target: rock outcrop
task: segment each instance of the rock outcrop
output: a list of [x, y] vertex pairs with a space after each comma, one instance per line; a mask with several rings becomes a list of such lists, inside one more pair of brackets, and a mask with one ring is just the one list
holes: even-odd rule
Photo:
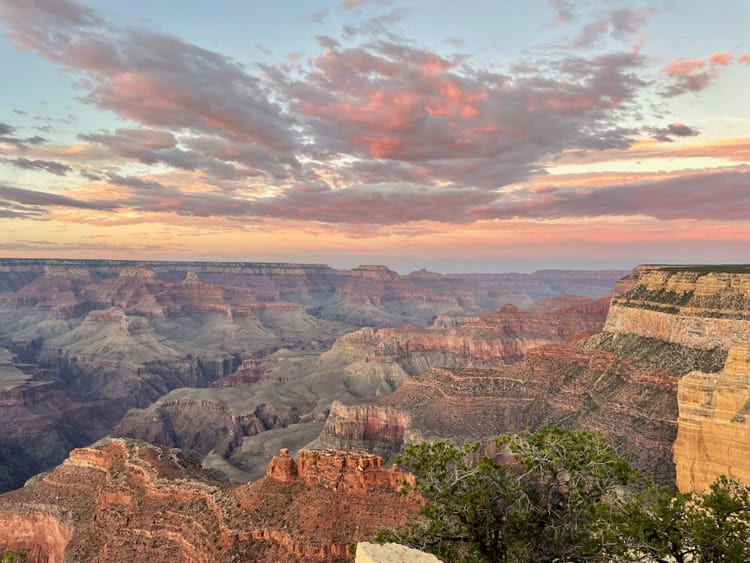
[[750, 485], [750, 342], [733, 344], [723, 370], [718, 373], [693, 372], [680, 379], [678, 391], [679, 417], [678, 422], [678, 433], [673, 452], [677, 475], [677, 485], [682, 490], [705, 490], [721, 475], [730, 475]]
[[439, 559], [433, 555], [405, 546], [393, 543], [379, 544], [375, 544], [368, 542], [361, 542], [357, 544], [355, 559], [355, 563], [440, 563]]
[[355, 491], [388, 490], [399, 492], [404, 481], [413, 482], [413, 476], [399, 470], [394, 466], [385, 468], [383, 458], [370, 454], [331, 449], [319, 450], [300, 450], [297, 463], [290, 457], [287, 449], [283, 449], [270, 462], [267, 472], [268, 477], [283, 483], [290, 483], [299, 479], [308, 485], [319, 486], [332, 491], [345, 493]]
[[[280, 480], [278, 472], [269, 467], [270, 476], [256, 483], [239, 486], [212, 482], [193, 461], [178, 452], [134, 441], [115, 439], [97, 447], [74, 450], [64, 464], [24, 488], [0, 496], [0, 552], [11, 550], [23, 552], [30, 563], [66, 561], [186, 561], [197, 562], [226, 561], [343, 561], [351, 558], [348, 547], [379, 526], [401, 524], [416, 513], [416, 503], [405, 502], [391, 485], [401, 472], [384, 468], [380, 459], [341, 452], [306, 452], [300, 477]], [[283, 467], [283, 459], [296, 463], [282, 454], [272, 467]]]

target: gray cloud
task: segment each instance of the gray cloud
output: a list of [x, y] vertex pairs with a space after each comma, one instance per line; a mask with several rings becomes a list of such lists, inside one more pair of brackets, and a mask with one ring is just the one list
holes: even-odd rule
[[3, 159], [1, 161], [16, 167], [28, 170], [42, 170], [59, 176], [63, 176], [72, 171], [71, 167], [63, 163], [48, 160], [36, 159], [20, 158], [8, 159]]
[[649, 22], [649, 20], [657, 11], [651, 8], [645, 8], [640, 10], [628, 9], [621, 9], [608, 12], [601, 15], [595, 20], [585, 26], [573, 42], [574, 46], [579, 48], [592, 46], [608, 35], [615, 39], [623, 40], [628, 38]]
[[696, 136], [700, 134], [699, 131], [681, 123], [673, 123], [664, 128], [650, 127], [645, 127], [646, 130], [653, 138], [662, 142], [670, 142], [674, 141], [674, 137], [683, 137]]

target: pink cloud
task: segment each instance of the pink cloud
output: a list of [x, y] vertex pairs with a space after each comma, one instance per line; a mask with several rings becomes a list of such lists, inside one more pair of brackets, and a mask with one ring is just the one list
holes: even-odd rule
[[[608, 33], [611, 38], [625, 40], [648, 23], [651, 18], [656, 12], [652, 7], [638, 10], [632, 9], [620, 9], [604, 13], [595, 20], [585, 26], [572, 43], [577, 47], [589, 47], [597, 43]], [[558, 11], [558, 17], [566, 11]]]
[[750, 64], [750, 53], [743, 53], [745, 54], [740, 54], [737, 59], [739, 63], [746, 64]]
[[661, 70], [670, 75], [691, 75], [697, 70], [702, 68], [707, 64], [704, 58], [686, 60], [682, 57], [678, 57], [669, 65]]
[[729, 64], [732, 60], [733, 56], [731, 53], [723, 52], [718, 52], [711, 55], [710, 54], [709, 61], [713, 64], [724, 66]]
[[[705, 89], [716, 74], [716, 64], [713, 60], [709, 69], [703, 70], [707, 64], [706, 59], [701, 58], [695, 59], [685, 59], [682, 57], [678, 57], [670, 64], [661, 70], [670, 77], [671, 83], [667, 89], [663, 92], [663, 96], [670, 97], [682, 94], [688, 92], [697, 92]], [[717, 53], [713, 55], [718, 55], [717, 60], [724, 60], [724, 53]], [[724, 63], [717, 63], [720, 65], [726, 64]]]
[[[16, 44], [64, 67], [78, 77], [86, 102], [133, 121], [131, 127], [78, 135], [86, 154], [105, 154], [115, 166], [96, 173], [78, 168], [102, 184], [102, 213], [122, 209], [190, 217], [272, 218], [345, 224], [393, 225], [416, 220], [463, 224], [488, 219], [578, 217], [651, 214], [661, 219], [747, 216], [747, 175], [721, 176], [621, 185], [601, 189], [590, 186], [543, 186], [534, 191], [502, 190], [506, 186], [543, 172], [543, 163], [568, 150], [625, 150], [645, 131], [665, 139], [695, 135], [697, 131], [681, 123], [642, 129], [621, 125], [637, 114], [639, 93], [650, 86], [638, 76], [649, 62], [638, 51], [550, 56], [527, 62], [513, 77], [395, 39], [370, 38], [364, 31], [344, 45], [324, 35], [318, 38], [322, 52], [307, 65], [292, 70], [283, 64], [251, 70], [226, 57], [165, 34], [135, 27], [125, 29], [103, 22], [93, 10], [71, 1], [6, 3], [3, 14]], [[678, 58], [662, 70], [675, 93], [703, 90], [728, 54], [716, 53], [707, 60]], [[606, 14], [591, 40], [606, 34], [622, 38], [644, 26], [651, 13], [625, 10]], [[122, 164], [169, 165], [203, 187], [182, 187], [156, 175], [137, 177]], [[61, 174], [69, 170], [52, 159], [27, 158], [14, 164]], [[38, 215], [45, 204], [36, 194], [14, 194], [40, 204], [27, 212]], [[80, 200], [55, 199], [47, 205], [76, 207]], [[14, 127], [0, 127], [0, 138], [16, 138]], [[269, 187], [278, 195], [256, 199], [257, 190]], [[564, 2], [554, 3], [561, 11], [570, 6]]]

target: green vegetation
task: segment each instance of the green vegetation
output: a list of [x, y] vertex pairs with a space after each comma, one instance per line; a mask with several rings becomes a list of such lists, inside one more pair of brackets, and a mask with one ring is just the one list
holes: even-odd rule
[[657, 269], [672, 272], [688, 272], [702, 274], [718, 273], [743, 274], [750, 273], [750, 265], [732, 264], [728, 264], [724, 265], [696, 265], [662, 266]]
[[675, 493], [654, 483], [619, 457], [600, 434], [543, 427], [538, 432], [497, 438], [491, 451], [497, 451], [493, 458], [476, 442], [468, 442], [459, 448], [447, 441], [410, 445], [399, 461], [418, 476], [415, 486], [405, 485], [405, 494], [419, 493], [425, 501], [420, 508], [421, 517], [404, 528], [379, 531], [377, 541], [393, 541], [431, 552], [447, 562], [565, 562], [610, 561], [742, 562], [750, 560], [750, 488], [723, 477], [706, 493]]
[[601, 332], [588, 340], [589, 345], [618, 355], [633, 361], [636, 367], [648, 371], [659, 369], [664, 369], [675, 375], [680, 376], [695, 370], [711, 373], [720, 371], [723, 367], [727, 357], [727, 351], [719, 346], [708, 350], [692, 348], [654, 338], [630, 334]]
[[636, 300], [650, 302], [655, 304], [679, 306], [685, 305], [689, 303], [694, 294], [694, 291], [680, 292], [671, 291], [664, 288], [660, 288], [655, 290], [649, 290], [643, 285], [639, 285], [625, 294], [622, 298], [627, 301]]
[[23, 552], [12, 550], [4, 551], [0, 557], [0, 563], [22, 563], [27, 561], [27, 557]]

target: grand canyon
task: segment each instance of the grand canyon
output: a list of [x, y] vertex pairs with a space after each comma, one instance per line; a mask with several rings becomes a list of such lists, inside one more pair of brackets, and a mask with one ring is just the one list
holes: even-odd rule
[[217, 563], [290, 561], [551, 563], [581, 561], [749, 561], [750, 551], [750, 108], [741, 93], [750, 91], [749, 1], [556, 0], [500, 1], [320, 0], [267, 2], [0, 0], [0, 353], [0, 563], [175, 561]]
[[376, 528], [405, 522], [416, 514], [416, 500], [406, 502], [398, 495], [400, 481], [411, 476], [390, 465], [408, 444], [447, 438], [458, 443], [548, 425], [599, 431], [631, 462], [667, 485], [702, 490], [724, 472], [750, 481], [750, 469], [741, 453], [747, 445], [746, 410], [750, 372], [750, 266], [640, 266], [631, 271], [542, 271], [531, 274], [441, 275], [421, 270], [402, 276], [381, 265], [338, 270], [317, 264], [181, 263], [7, 259], [0, 261], [1, 392], [0, 478], [5, 494], [0, 496], [0, 549], [24, 552], [31, 561], [172, 559], [190, 561], [343, 560], [353, 556], [350, 546], [369, 538]]

